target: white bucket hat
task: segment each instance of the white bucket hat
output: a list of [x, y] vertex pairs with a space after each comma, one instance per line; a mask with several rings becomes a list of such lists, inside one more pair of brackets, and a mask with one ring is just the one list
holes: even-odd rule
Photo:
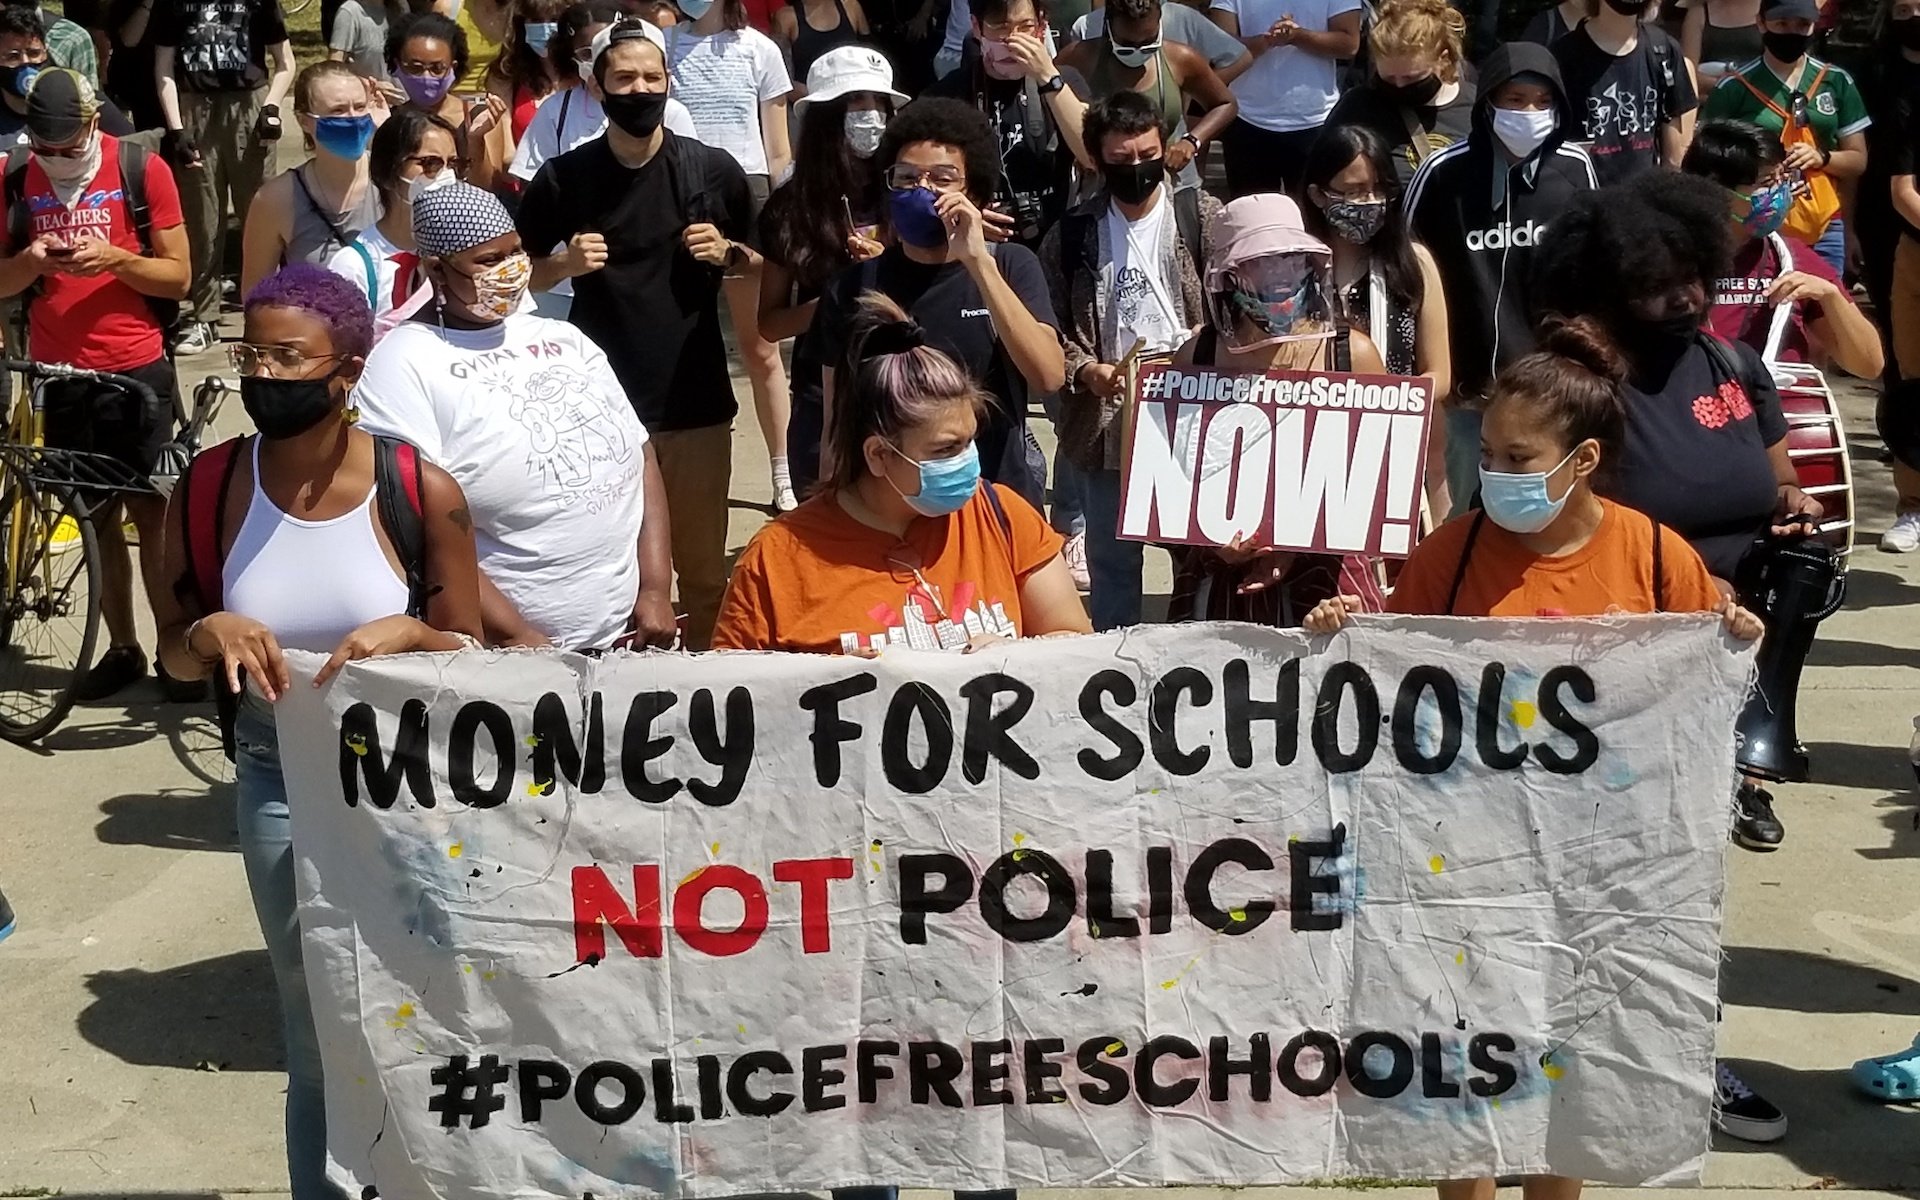
[[861, 45], [845, 45], [832, 49], [812, 63], [806, 79], [806, 94], [794, 103], [795, 109], [812, 101], [826, 102], [857, 93], [874, 93], [890, 97], [897, 104], [905, 104], [910, 97], [894, 89], [892, 66], [879, 51]]

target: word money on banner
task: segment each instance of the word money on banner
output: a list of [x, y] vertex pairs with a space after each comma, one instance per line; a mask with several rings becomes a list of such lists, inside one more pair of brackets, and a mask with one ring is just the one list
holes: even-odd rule
[[352, 1195], [479, 1200], [515, 1196], [720, 1196], [892, 1182], [948, 1188], [1258, 1184], [1365, 1176], [1411, 1179], [1548, 1172], [1626, 1184], [1693, 1178], [1708, 1147], [1727, 788], [1748, 662], [1710, 618], [1670, 616], [1587, 622], [1380, 618], [1326, 640], [1249, 626], [1188, 626], [1010, 644], [962, 657], [897, 648], [875, 659], [757, 654], [610, 656], [474, 652], [365, 661], [316, 691], [317, 656], [290, 655], [298, 681], [278, 706], [313, 1008], [324, 1054], [332, 1168]]
[[1164, 543], [1224, 546], [1241, 536], [1259, 546], [1310, 552], [1405, 557], [1417, 540], [1428, 431], [1434, 408], [1431, 381], [1423, 377], [1372, 376], [1287, 371], [1239, 372], [1153, 363], [1139, 371], [1124, 456], [1120, 538]]

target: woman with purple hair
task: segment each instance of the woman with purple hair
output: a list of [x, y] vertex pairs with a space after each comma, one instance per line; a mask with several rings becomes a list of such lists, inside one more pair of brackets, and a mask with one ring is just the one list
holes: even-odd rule
[[[228, 348], [241, 380], [241, 400], [259, 436], [206, 452], [176, 488], [166, 524], [166, 577], [178, 580], [171, 592], [153, 596], [161, 660], [176, 679], [221, 676], [238, 705], [233, 722], [240, 845], [281, 1000], [289, 1076], [286, 1121], [289, 1175], [295, 1200], [338, 1196], [326, 1178], [325, 1116], [320, 1057], [304, 974], [294, 888], [289, 816], [272, 704], [291, 688], [283, 648], [332, 653], [315, 682], [318, 687], [350, 660], [411, 651], [448, 651], [476, 645], [481, 625], [476, 549], [464, 497], [456, 481], [436, 467], [421, 464], [418, 493], [424, 546], [412, 564], [378, 515], [376, 439], [353, 425], [346, 402], [372, 344], [373, 318], [361, 289], [318, 265], [294, 264], [265, 279], [246, 297], [244, 339]], [[218, 594], [211, 596], [188, 552], [192, 529], [217, 531]], [[225, 472], [211, 512], [192, 510], [208, 494], [194, 486], [197, 470]]]

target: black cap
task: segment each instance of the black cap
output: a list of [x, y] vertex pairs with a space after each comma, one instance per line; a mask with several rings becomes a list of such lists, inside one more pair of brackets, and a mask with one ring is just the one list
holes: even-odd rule
[[1818, 0], [1761, 0], [1759, 20], [1798, 19], [1818, 22], [1820, 16]]
[[25, 124], [30, 137], [34, 142], [50, 146], [64, 147], [76, 141], [86, 132], [100, 109], [91, 86], [83, 76], [68, 68], [49, 66], [40, 68], [25, 88], [27, 107]]

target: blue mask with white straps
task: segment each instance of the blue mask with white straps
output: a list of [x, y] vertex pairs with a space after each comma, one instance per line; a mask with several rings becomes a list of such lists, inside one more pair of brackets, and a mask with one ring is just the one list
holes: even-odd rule
[[1561, 514], [1573, 491], [1571, 482], [1564, 494], [1557, 499], [1550, 497], [1549, 478], [1570, 461], [1576, 451], [1570, 451], [1559, 464], [1545, 472], [1525, 473], [1491, 472], [1483, 463], [1479, 469], [1482, 507], [1488, 518], [1501, 528], [1516, 534], [1532, 534], [1544, 530]]
[[940, 517], [957, 512], [967, 504], [979, 487], [981, 475], [977, 446], [971, 442], [961, 454], [948, 458], [921, 462], [910, 458], [888, 442], [889, 449], [917, 468], [920, 482], [919, 492], [913, 495], [901, 494], [908, 506], [921, 516]]

